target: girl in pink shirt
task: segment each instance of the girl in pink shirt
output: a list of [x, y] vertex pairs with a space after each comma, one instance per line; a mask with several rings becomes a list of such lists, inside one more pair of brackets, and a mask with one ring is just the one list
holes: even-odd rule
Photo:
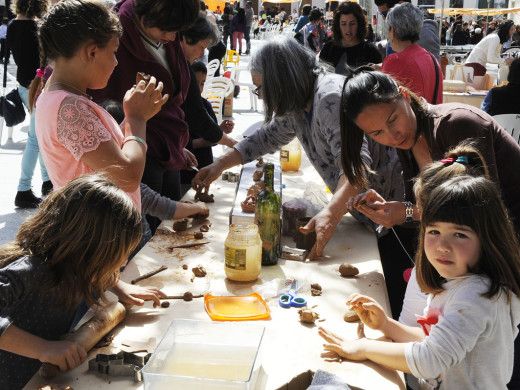
[[[36, 133], [39, 140], [43, 159], [48, 165], [49, 176], [57, 188], [84, 173], [101, 172], [127, 193], [140, 210], [140, 198], [139, 187], [146, 159], [146, 122], [157, 113], [168, 99], [168, 95], [161, 96], [163, 85], [152, 76], [148, 84], [141, 80], [125, 94], [123, 105], [126, 119], [120, 128], [106, 111], [91, 101], [86, 89], [99, 89], [105, 87], [110, 76], [117, 63], [115, 55], [122, 30], [118, 18], [103, 4], [95, 0], [67, 0], [56, 3], [42, 19], [39, 29], [39, 40], [41, 51], [41, 69], [51, 62], [54, 71], [43, 87], [43, 91], [37, 100]], [[155, 299], [163, 295], [159, 290], [134, 286], [119, 282], [113, 290], [120, 299], [129, 303], [142, 305], [145, 299]], [[34, 104], [38, 90], [42, 88], [41, 77], [31, 86], [30, 105]]]

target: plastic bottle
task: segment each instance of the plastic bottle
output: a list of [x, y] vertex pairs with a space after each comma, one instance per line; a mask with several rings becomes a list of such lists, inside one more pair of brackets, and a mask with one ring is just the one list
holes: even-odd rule
[[278, 259], [281, 233], [280, 228], [280, 196], [273, 190], [274, 180], [274, 165], [271, 163], [266, 163], [264, 167], [264, 176], [265, 188], [257, 195], [255, 210], [255, 222], [258, 226], [259, 231], [262, 242], [262, 265], [273, 265], [277, 264]]
[[281, 167], [282, 171], [298, 171], [301, 165], [301, 146], [297, 138], [294, 138], [290, 143], [282, 147], [280, 151], [280, 157]]
[[232, 224], [225, 242], [225, 272], [227, 277], [231, 280], [244, 282], [256, 280], [261, 271], [262, 253], [262, 242], [259, 234], [257, 225], [253, 224]]

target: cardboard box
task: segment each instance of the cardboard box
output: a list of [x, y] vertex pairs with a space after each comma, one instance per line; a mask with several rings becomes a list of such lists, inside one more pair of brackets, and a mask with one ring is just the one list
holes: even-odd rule
[[224, 102], [223, 116], [227, 116], [229, 117], [233, 116], [233, 107], [234, 89], [229, 95], [225, 97]]

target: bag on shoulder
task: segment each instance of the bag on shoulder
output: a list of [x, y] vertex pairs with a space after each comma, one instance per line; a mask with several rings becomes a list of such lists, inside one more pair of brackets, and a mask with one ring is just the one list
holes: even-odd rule
[[12, 90], [6, 95], [0, 97], [0, 116], [4, 117], [5, 122], [8, 127], [11, 127], [23, 122], [26, 115], [24, 107], [17, 88]]

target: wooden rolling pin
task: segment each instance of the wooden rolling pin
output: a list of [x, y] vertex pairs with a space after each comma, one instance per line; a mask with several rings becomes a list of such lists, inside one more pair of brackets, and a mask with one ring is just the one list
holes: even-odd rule
[[[67, 340], [75, 342], [82, 346], [87, 353], [108, 333], [113, 329], [124, 319], [126, 312], [125, 305], [119, 302], [112, 302], [96, 312], [93, 317], [82, 325], [78, 330], [68, 333], [61, 338]], [[42, 378], [47, 379], [53, 379], [60, 371], [59, 367], [49, 363], [44, 363], [40, 368], [39, 373]]]

